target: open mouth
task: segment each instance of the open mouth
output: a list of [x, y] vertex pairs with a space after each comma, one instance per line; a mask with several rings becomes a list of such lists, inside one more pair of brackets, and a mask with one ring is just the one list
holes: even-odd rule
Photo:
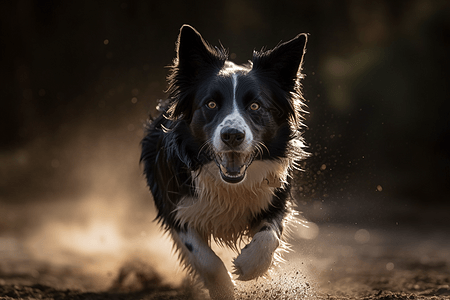
[[229, 183], [238, 183], [245, 179], [247, 169], [253, 160], [253, 154], [244, 154], [239, 152], [229, 151], [227, 152], [223, 152], [216, 155], [215, 160], [216, 163], [219, 168], [221, 176], [223, 180]]

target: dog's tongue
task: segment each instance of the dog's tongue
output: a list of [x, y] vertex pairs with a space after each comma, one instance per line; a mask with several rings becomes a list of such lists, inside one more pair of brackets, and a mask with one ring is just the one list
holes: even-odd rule
[[234, 152], [226, 152], [222, 157], [221, 165], [226, 169], [226, 173], [230, 175], [238, 175], [241, 173], [241, 169], [244, 167], [245, 169], [245, 162], [243, 158], [243, 155], [239, 155], [238, 153]]

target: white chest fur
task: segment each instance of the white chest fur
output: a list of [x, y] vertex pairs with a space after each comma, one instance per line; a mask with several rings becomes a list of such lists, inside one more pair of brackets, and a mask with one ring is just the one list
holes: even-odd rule
[[230, 184], [223, 181], [220, 176], [218, 167], [213, 163], [203, 166], [201, 170], [193, 173], [196, 195], [195, 197], [184, 197], [177, 207], [176, 217], [182, 225], [188, 223], [190, 227], [195, 228], [200, 234], [209, 239], [211, 236], [220, 243], [233, 247], [240, 238], [248, 234], [251, 219], [262, 211], [268, 209], [273, 197], [275, 187], [280, 187], [285, 183], [288, 171], [288, 163], [281, 161], [255, 161], [249, 166], [245, 180], [237, 184]]

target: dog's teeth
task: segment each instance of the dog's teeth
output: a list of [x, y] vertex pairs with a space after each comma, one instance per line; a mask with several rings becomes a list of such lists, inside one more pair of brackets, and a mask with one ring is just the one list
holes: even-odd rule
[[246, 168], [246, 165], [243, 165], [241, 168], [239, 173], [241, 174], [245, 172]]
[[227, 174], [227, 169], [222, 165], [220, 165], [221, 172], [224, 174]]

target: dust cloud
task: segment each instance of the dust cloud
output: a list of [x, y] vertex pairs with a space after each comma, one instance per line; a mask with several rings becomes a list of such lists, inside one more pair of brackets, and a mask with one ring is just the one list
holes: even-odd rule
[[[5, 259], [0, 266], [5, 266], [4, 270], [15, 269], [8, 261], [21, 260], [30, 260], [61, 268], [72, 268], [83, 274], [87, 274], [94, 279], [90, 287], [96, 290], [110, 288], [122, 266], [136, 260], [155, 269], [161, 276], [164, 282], [177, 285], [182, 281], [184, 274], [177, 265], [177, 261], [172, 249], [172, 243], [153, 221], [156, 215], [151, 196], [146, 186], [139, 162], [140, 140], [143, 135], [143, 131], [127, 124], [116, 124], [114, 128], [106, 129], [90, 124], [71, 128], [71, 135], [63, 141], [56, 142], [57, 146], [52, 145], [54, 155], [48, 155], [47, 150], [54, 141], [43, 140], [38, 148], [35, 142], [25, 146], [4, 160], [14, 161], [14, 157], [26, 157], [21, 170], [12, 164], [10, 170], [4, 170], [3, 176], [12, 182], [12, 178], [18, 178], [32, 183], [43, 184], [50, 188], [43, 193], [24, 191], [30, 187], [22, 186], [23, 191], [16, 193], [18, 200], [11, 196], [0, 209], [0, 224], [5, 225], [0, 234], [0, 252]], [[39, 168], [41, 172], [32, 172]], [[47, 176], [44, 170], [49, 170]]]

